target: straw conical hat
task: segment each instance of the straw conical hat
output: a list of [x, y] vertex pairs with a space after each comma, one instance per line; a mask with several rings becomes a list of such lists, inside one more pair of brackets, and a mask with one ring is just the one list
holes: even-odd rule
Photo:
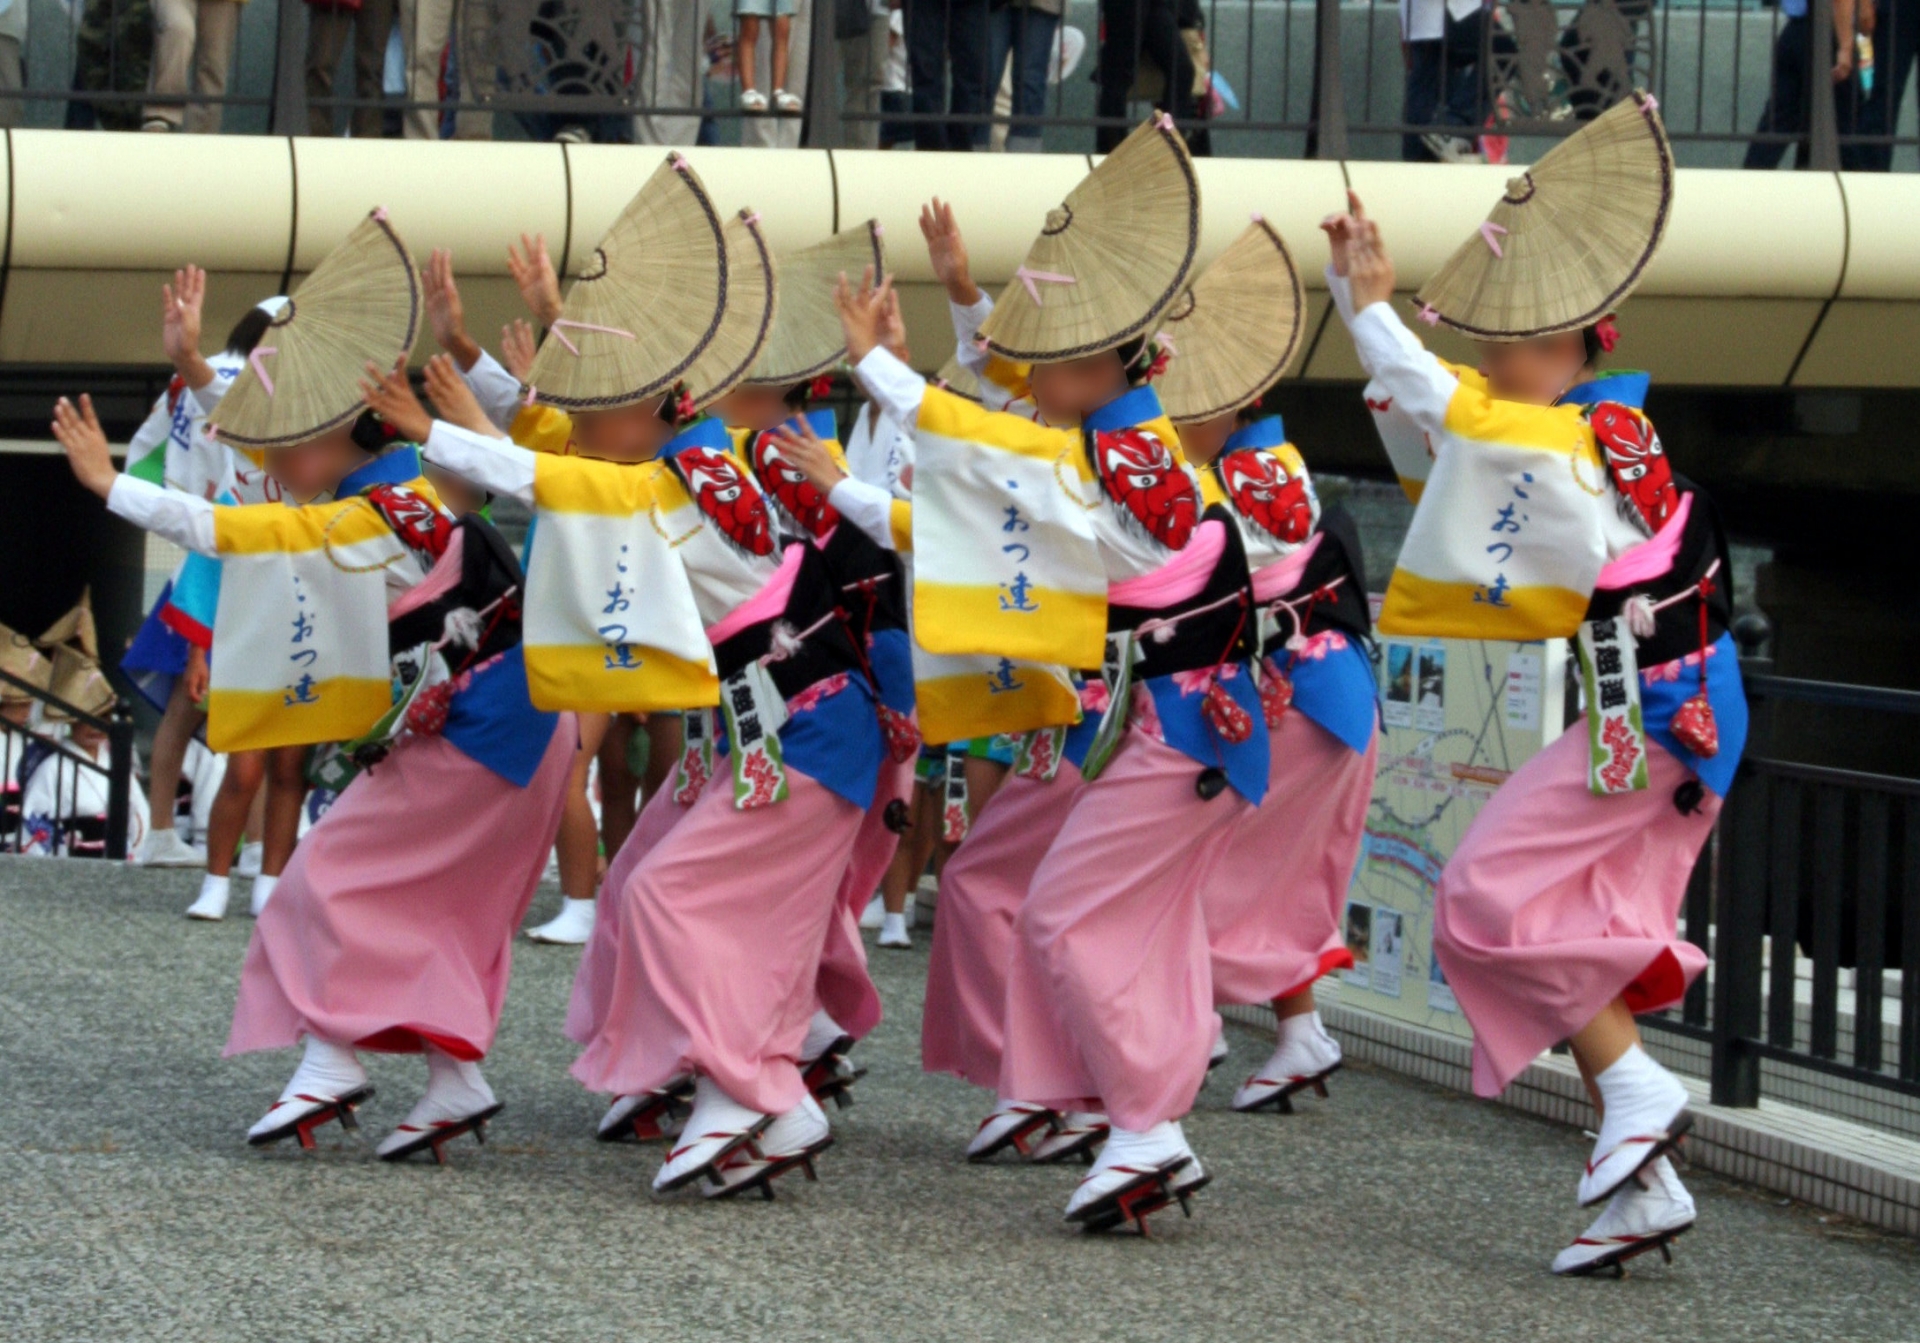
[[49, 652], [59, 647], [70, 647], [90, 658], [98, 659], [97, 631], [91, 607], [90, 587], [84, 589], [75, 606], [45, 631], [36, 642]]
[[533, 399], [568, 411], [612, 409], [659, 396], [687, 377], [715, 337], [725, 310], [728, 260], [722, 220], [698, 176], [681, 156], [671, 153], [622, 211], [565, 297], [562, 314], [543, 343], [528, 377]]
[[1189, 281], [1199, 238], [1201, 194], [1187, 148], [1168, 118], [1158, 117], [1137, 129], [1056, 207], [980, 333], [991, 350], [1018, 363], [1055, 362], [1103, 351], [1145, 334]]
[[[54, 650], [50, 694], [86, 714], [104, 716], [118, 698], [96, 660], [64, 645]], [[63, 721], [70, 717], [63, 709], [48, 704], [45, 713], [48, 718]]]
[[1633, 290], [1660, 244], [1673, 204], [1674, 160], [1653, 98], [1638, 91], [1559, 144], [1529, 170], [1514, 178], [1480, 231], [1452, 255], [1416, 296], [1431, 317], [1479, 340], [1511, 341], [1587, 327], [1605, 316]]
[[412, 351], [421, 315], [420, 285], [414, 263], [383, 209], [375, 209], [308, 276], [274, 318], [215, 413], [212, 427], [225, 442], [245, 448], [270, 448], [306, 442], [357, 418], [365, 407], [360, 389], [368, 362], [389, 369]]
[[772, 331], [776, 328], [777, 278], [773, 260], [759, 226], [758, 214], [744, 210], [726, 222], [723, 232], [726, 263], [724, 313], [710, 343], [684, 379], [696, 410], [708, 406], [738, 385], [766, 348]]
[[1204, 420], [1239, 409], [1257, 400], [1280, 377], [1298, 349], [1302, 328], [1303, 294], [1299, 276], [1282, 238], [1262, 216], [1256, 214], [1248, 228], [1215, 260], [1162, 317], [1160, 331], [1166, 338], [1172, 358], [1155, 386], [1164, 408], [1176, 423]]
[[984, 401], [984, 392], [979, 378], [961, 362], [956, 354], [947, 361], [935, 375], [935, 380], [948, 391], [967, 400], [979, 403]]
[[879, 222], [870, 220], [779, 260], [780, 312], [765, 349], [745, 381], [753, 384], [786, 386], [805, 381], [830, 370], [847, 353], [844, 334], [833, 299], [835, 287], [843, 273], [856, 282], [869, 266], [878, 280], [884, 273], [885, 259]]
[[[53, 668], [51, 658], [35, 645], [34, 641], [4, 625], [0, 625], [0, 670], [43, 690], [49, 686]], [[0, 700], [16, 700], [29, 698], [27, 690], [8, 682], [0, 681]]]

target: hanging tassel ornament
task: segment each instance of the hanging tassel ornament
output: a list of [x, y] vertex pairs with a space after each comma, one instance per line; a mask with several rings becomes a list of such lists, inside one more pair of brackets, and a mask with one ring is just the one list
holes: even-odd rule
[[1717, 721], [1707, 691], [1707, 662], [1710, 650], [1708, 639], [1708, 596], [1714, 588], [1709, 577], [1702, 580], [1698, 588], [1700, 611], [1700, 638], [1699, 661], [1700, 689], [1685, 701], [1676, 712], [1669, 729], [1681, 745], [1701, 759], [1710, 759], [1717, 755], [1719, 748]]
[[914, 719], [884, 704], [876, 702], [877, 713], [889, 759], [896, 764], [912, 758], [920, 749], [921, 737]]
[[1259, 684], [1261, 702], [1265, 721], [1269, 728], [1278, 727], [1293, 700], [1293, 687], [1290, 677], [1269, 662]]
[[1203, 713], [1220, 737], [1229, 744], [1238, 744], [1249, 740], [1253, 729], [1252, 718], [1232, 696], [1217, 676], [1209, 686], [1204, 698]]

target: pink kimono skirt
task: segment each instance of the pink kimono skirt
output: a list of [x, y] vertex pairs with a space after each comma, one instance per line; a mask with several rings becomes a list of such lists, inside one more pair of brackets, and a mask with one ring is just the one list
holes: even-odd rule
[[1041, 781], [1010, 774], [988, 802], [941, 873], [939, 906], [928, 965], [922, 1033], [922, 1067], [927, 1072], [946, 1072], [981, 1087], [994, 1088], [1000, 1081], [1009, 971], [1015, 949], [1014, 924], [1035, 873], [1062, 826], [1082, 785], [1077, 767], [1064, 759], [1054, 780]]
[[1473, 1083], [1478, 1095], [1495, 1096], [1540, 1053], [1584, 1027], [1616, 996], [1638, 1013], [1676, 1004], [1706, 964], [1703, 952], [1676, 934], [1676, 919], [1691, 872], [1721, 806], [1709, 790], [1695, 813], [1684, 816], [1673, 803], [1674, 790], [1693, 776], [1657, 744], [1648, 750], [1650, 788], [1605, 798], [1588, 788], [1588, 734], [1582, 720], [1528, 761], [1498, 789], [1466, 833], [1435, 889], [1434, 947], [1443, 971], [1474, 1032]]
[[861, 822], [848, 859], [822, 953], [815, 984], [816, 1004], [856, 1039], [864, 1038], [881, 1022], [881, 1000], [869, 974], [866, 951], [858, 921], [890, 865], [900, 837], [886, 825], [885, 812], [890, 801], [910, 802], [914, 778], [912, 758], [882, 765], [873, 800]]
[[598, 891], [594, 927], [577, 969], [565, 1025], [565, 1035], [575, 1043], [585, 1045], [593, 1039], [606, 1019], [619, 940], [621, 901], [619, 896], [637, 866], [691, 809], [675, 800], [672, 786], [665, 786], [647, 799], [625, 842], [609, 864]]
[[1299, 993], [1327, 972], [1353, 964], [1342, 937], [1342, 916], [1370, 805], [1378, 745], [1377, 735], [1362, 755], [1298, 710], [1287, 712], [1270, 732], [1271, 756], [1268, 794], [1260, 807], [1248, 810], [1236, 826], [1225, 853], [1208, 877], [1200, 897], [1212, 953], [1213, 999], [1216, 1006], [1262, 1003]]
[[307, 1034], [357, 1049], [415, 1053], [430, 1043], [463, 1060], [478, 1060], [491, 1048], [510, 975], [512, 941], [533, 896], [558, 828], [577, 736], [573, 718], [563, 713], [530, 784], [518, 788], [438, 736], [404, 738], [385, 761], [355, 779], [297, 848], [255, 930], [245, 962], [226, 1055], [290, 1046]]
[[1015, 955], [1010, 974], [999, 1095], [1065, 1109], [1104, 1109], [1117, 1127], [1136, 1132], [1187, 1113], [1202, 1083], [1215, 1028], [1208, 935], [1199, 893], [1251, 805], [1231, 789], [1206, 802], [1194, 792], [1198, 767], [1186, 756], [1134, 726], [1101, 777], [1078, 791], [1064, 825], [1037, 869], [1015, 922]]
[[736, 1101], [765, 1113], [782, 1113], [807, 1095], [795, 1060], [814, 1008], [814, 985], [852, 845], [866, 813], [789, 765], [787, 800], [747, 812], [734, 808], [730, 776], [723, 771], [635, 868], [615, 898], [620, 904], [612, 965], [597, 992], [605, 993], [606, 1015], [571, 1071], [589, 1090], [622, 1095], [657, 1088], [690, 1071], [708, 1076]]

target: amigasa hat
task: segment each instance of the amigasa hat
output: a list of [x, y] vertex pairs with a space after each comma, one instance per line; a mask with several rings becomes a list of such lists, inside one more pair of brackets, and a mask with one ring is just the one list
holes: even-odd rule
[[233, 446], [255, 449], [282, 447], [309, 441], [354, 420], [366, 409], [361, 389], [368, 361], [387, 370], [411, 353], [419, 328], [422, 295], [414, 262], [383, 209], [375, 209], [329, 254], [280, 308], [212, 416], [209, 429]]
[[979, 333], [988, 349], [1018, 363], [1056, 362], [1097, 353], [1152, 334], [1156, 319], [1180, 294], [1190, 279], [1198, 244], [1200, 225], [1200, 187], [1185, 143], [1168, 116], [1158, 115], [1128, 136], [1048, 215], [1044, 227]]
[[1282, 375], [1298, 349], [1303, 329], [1304, 296], [1298, 272], [1282, 238], [1263, 216], [1256, 214], [1248, 228], [1189, 286], [1162, 317], [1158, 333], [1169, 356], [1167, 368], [1154, 384], [1166, 413], [1176, 424], [1204, 420], [1237, 410], [1257, 400]]
[[683, 379], [692, 411], [702, 409], [720, 399], [739, 384], [766, 349], [773, 332], [777, 330], [778, 282], [774, 261], [760, 229], [760, 215], [744, 209], [724, 224], [723, 235], [727, 265], [723, 317], [704, 353]]
[[1508, 182], [1506, 192], [1476, 234], [1442, 265], [1417, 295], [1422, 317], [1484, 341], [1513, 341], [1589, 327], [1608, 315], [1636, 286], [1661, 242], [1673, 204], [1674, 162], [1654, 98], [1637, 91], [1558, 144], [1534, 166]]
[[829, 372], [846, 354], [845, 336], [834, 301], [835, 287], [843, 274], [856, 281], [866, 269], [872, 268], [876, 285], [885, 273], [885, 257], [879, 222], [871, 219], [779, 260], [780, 312], [765, 348], [744, 381], [757, 385], [790, 386]]

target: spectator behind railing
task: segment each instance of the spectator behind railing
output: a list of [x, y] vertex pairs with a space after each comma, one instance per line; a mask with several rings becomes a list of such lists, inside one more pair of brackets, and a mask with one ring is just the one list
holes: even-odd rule
[[[1779, 9], [1784, 20], [1777, 34], [1773, 51], [1771, 95], [1761, 114], [1755, 134], [1783, 137], [1767, 141], [1755, 140], [1748, 144], [1743, 166], [1752, 169], [1776, 169], [1790, 148], [1797, 148], [1796, 166], [1807, 166], [1812, 100], [1816, 90], [1832, 89], [1838, 131], [1843, 136], [1856, 132], [1861, 104], [1856, 94], [1856, 0], [1832, 0], [1832, 49], [1814, 52], [1808, 0], [1780, 0]], [[1842, 167], [1862, 168], [1863, 146], [1845, 146], [1842, 151]], [[1862, 31], [1871, 36], [1875, 10], [1869, 5], [1857, 8]]]
[[[1064, 0], [1005, 0], [989, 14], [988, 85], [997, 90], [1011, 63], [1011, 112], [1014, 117], [1043, 115], [1046, 111], [1049, 71], [1057, 49], [1056, 37], [1064, 7]], [[1005, 135], [1005, 149], [1011, 152], [1041, 152], [1042, 126], [1010, 122]], [[992, 128], [984, 124], [976, 129], [975, 147], [987, 147]]]
[[[1888, 136], [1894, 129], [1916, 59], [1920, 57], [1920, 0], [1879, 0], [1878, 5], [1857, 4], [1858, 29], [1868, 36], [1873, 65], [1870, 84], [1864, 71], [1856, 69], [1855, 82], [1861, 86], [1859, 112], [1855, 128], [1861, 135]], [[1893, 145], [1889, 143], [1842, 146], [1843, 165], [1856, 170], [1891, 171]]]
[[[777, 115], [798, 116], [803, 110], [803, 100], [789, 89], [789, 59], [797, 0], [734, 0], [737, 33], [735, 46], [741, 89], [738, 106], [749, 114], [763, 115], [771, 111]], [[763, 18], [770, 29], [769, 57], [771, 96], [758, 87], [757, 55]]]
[[989, 0], [903, 0], [910, 75], [910, 105], [913, 113], [930, 119], [914, 122], [915, 147], [925, 150], [972, 150], [975, 126], [967, 122], [937, 120], [941, 115], [972, 116], [986, 113], [989, 107], [988, 59], [989, 55]]
[[[416, 104], [433, 104], [443, 99], [472, 102], [491, 92], [498, 82], [498, 71], [485, 59], [491, 53], [497, 0], [400, 0], [400, 26], [407, 67], [407, 100]], [[441, 111], [434, 106], [407, 109], [403, 117], [404, 137], [411, 139], [438, 139], [441, 127]], [[482, 109], [454, 113], [453, 139], [484, 140], [492, 138], [492, 114]], [[452, 65], [458, 81], [441, 93], [441, 73], [450, 42], [456, 43]]]
[[350, 111], [349, 124], [353, 138], [373, 139], [382, 137], [384, 112], [378, 104], [382, 97], [385, 59], [395, 19], [395, 0], [307, 0], [309, 24], [305, 78], [311, 135], [325, 137], [336, 135], [336, 110], [326, 102], [334, 97], [334, 84], [341, 57], [351, 39], [353, 80], [352, 95], [361, 104]]
[[1481, 119], [1486, 11], [1481, 0], [1399, 0], [1406, 74], [1402, 117], [1413, 130], [1402, 135], [1402, 159], [1411, 162], [1475, 163], [1482, 160], [1473, 131]]
[[[631, 35], [636, 58], [633, 96], [641, 108], [690, 109], [701, 106], [703, 51], [703, 6], [695, 0], [638, 0], [634, 7], [635, 32]], [[696, 143], [701, 120], [697, 114], [643, 112], [633, 118], [633, 142], [651, 145], [691, 145]]]
[[[142, 130], [161, 132], [219, 133], [224, 109], [222, 103], [196, 100], [225, 97], [232, 67], [243, 0], [152, 0], [153, 50], [150, 91], [156, 98], [143, 109]], [[164, 99], [186, 97], [190, 91], [196, 101], [189, 104]]]
[[22, 124], [24, 102], [17, 96], [23, 87], [24, 60], [23, 55], [28, 23], [28, 0], [0, 0], [0, 129], [16, 127]]
[[835, 0], [835, 38], [844, 91], [845, 143], [852, 148], [877, 148], [879, 139], [879, 122], [859, 119], [876, 115], [881, 111], [888, 53], [890, 8], [888, 0]]
[[[74, 75], [71, 88], [77, 94], [96, 92], [139, 93], [148, 87], [152, 56], [153, 16], [149, 0], [87, 0], [74, 38]], [[134, 130], [142, 123], [139, 108], [132, 102], [99, 102], [78, 98], [69, 101], [65, 124], [68, 129]]]

